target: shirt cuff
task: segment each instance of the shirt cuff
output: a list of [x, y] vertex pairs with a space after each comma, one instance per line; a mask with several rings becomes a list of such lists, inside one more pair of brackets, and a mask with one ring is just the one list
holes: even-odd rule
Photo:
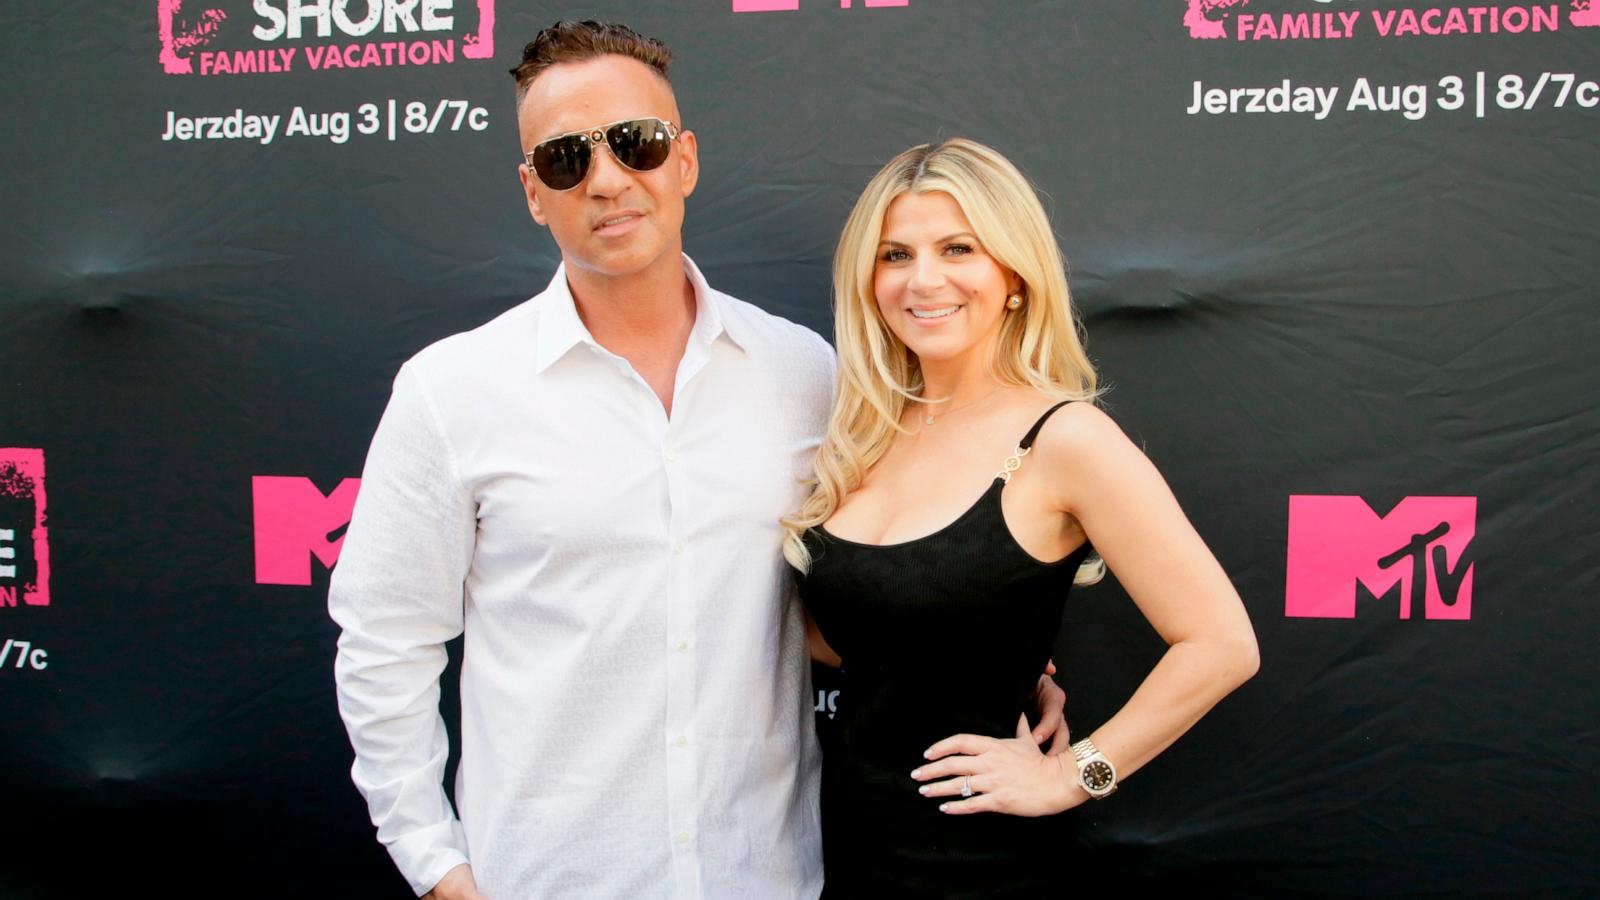
[[410, 833], [389, 843], [387, 848], [398, 869], [419, 897], [435, 887], [448, 872], [459, 864], [468, 863], [465, 835], [459, 820], [452, 818], [446, 822]]

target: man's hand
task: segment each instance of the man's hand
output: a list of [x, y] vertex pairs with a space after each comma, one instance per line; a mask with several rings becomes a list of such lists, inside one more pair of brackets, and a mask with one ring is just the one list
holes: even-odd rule
[[421, 900], [488, 900], [478, 891], [469, 865], [464, 863], [451, 869], [432, 890], [422, 896]]
[[1032, 729], [1031, 736], [1035, 743], [1041, 745], [1048, 739], [1050, 743], [1045, 756], [1055, 756], [1065, 752], [1071, 747], [1068, 727], [1064, 717], [1065, 693], [1051, 677], [1058, 671], [1051, 659], [1039, 679], [1034, 692], [1034, 699], [1040, 723]]

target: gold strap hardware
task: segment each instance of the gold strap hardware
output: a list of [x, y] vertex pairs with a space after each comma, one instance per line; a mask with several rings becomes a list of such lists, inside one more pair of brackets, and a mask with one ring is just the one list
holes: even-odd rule
[[1009, 485], [1012, 473], [1020, 468], [1022, 460], [1031, 450], [1031, 446], [1027, 448], [1018, 447], [1015, 452], [1004, 460], [1003, 469], [995, 476]]

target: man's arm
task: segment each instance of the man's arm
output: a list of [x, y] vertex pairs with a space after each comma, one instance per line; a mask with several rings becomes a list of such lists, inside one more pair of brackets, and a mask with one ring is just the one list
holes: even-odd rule
[[439, 710], [439, 677], [448, 660], [444, 645], [463, 630], [463, 584], [471, 560], [476, 527], [476, 505], [464, 486], [439, 418], [412, 363], [396, 377], [393, 395], [374, 436], [351, 521], [330, 586], [329, 611], [342, 629], [334, 668], [339, 705], [356, 757], [351, 776], [366, 799], [380, 839], [418, 896], [433, 889], [451, 870], [467, 862], [465, 837], [441, 784], [449, 745]]

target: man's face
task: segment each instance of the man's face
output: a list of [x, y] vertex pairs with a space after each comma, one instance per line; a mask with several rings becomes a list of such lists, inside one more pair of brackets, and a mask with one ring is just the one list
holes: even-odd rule
[[[637, 172], [622, 166], [603, 143], [592, 148], [588, 174], [580, 184], [564, 192], [551, 189], [525, 164], [518, 169], [533, 220], [550, 228], [567, 266], [614, 278], [640, 273], [668, 257], [678, 267], [685, 198], [692, 192], [699, 176], [695, 137], [684, 130], [673, 144], [668, 160], [653, 171]], [[585, 61], [553, 65], [534, 79], [519, 109], [519, 134], [524, 152], [550, 137], [625, 120], [654, 116], [682, 125], [670, 86], [645, 64], [627, 57], [608, 55]]]

